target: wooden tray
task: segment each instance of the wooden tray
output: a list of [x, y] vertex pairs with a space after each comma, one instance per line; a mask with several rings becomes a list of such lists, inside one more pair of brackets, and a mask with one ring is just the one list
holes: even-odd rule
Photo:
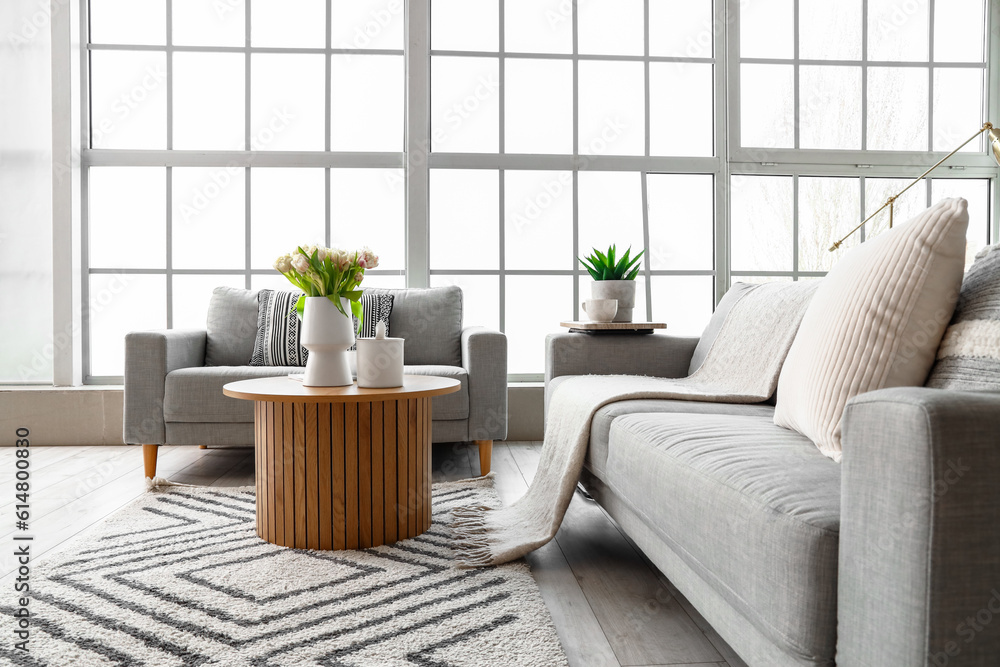
[[655, 329], [667, 329], [666, 323], [658, 322], [610, 322], [606, 323], [589, 321], [561, 321], [560, 326], [568, 328], [570, 332], [594, 334], [651, 334]]

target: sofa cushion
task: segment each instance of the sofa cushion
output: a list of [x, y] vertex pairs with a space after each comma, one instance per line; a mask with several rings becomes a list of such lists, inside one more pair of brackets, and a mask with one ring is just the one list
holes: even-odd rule
[[210, 301], [206, 324], [207, 333], [206, 342], [205, 366], [231, 366], [248, 364], [253, 353], [254, 342], [257, 330], [258, 302], [256, 291], [222, 286], [214, 289]]
[[253, 401], [231, 398], [224, 395], [222, 389], [225, 384], [241, 380], [277, 376], [303, 372], [302, 367], [260, 366], [235, 365], [227, 366], [182, 368], [171, 372], [166, 376], [164, 392], [164, 421], [169, 422], [211, 422], [218, 423], [253, 422]]
[[[253, 402], [227, 397], [221, 391], [225, 384], [239, 380], [286, 375], [290, 373], [303, 373], [302, 367], [277, 367], [226, 366], [222, 367], [196, 367], [179, 369], [168, 374], [165, 381], [164, 408], [164, 420], [171, 422], [253, 423]], [[458, 379], [461, 383], [460, 391], [432, 398], [432, 415], [434, 420], [463, 420], [468, 418], [469, 410], [468, 375], [464, 368], [444, 366], [408, 366], [403, 369], [406, 374], [440, 376]]]
[[744, 296], [755, 288], [755, 284], [737, 282], [729, 289], [720, 301], [701, 336], [692, 356], [689, 367], [688, 375], [693, 374], [704, 362], [722, 327], [725, 320], [735, 304]]
[[424, 289], [372, 289], [373, 292], [392, 294], [394, 298], [389, 324], [393, 336], [404, 338], [404, 363], [410, 365], [435, 365], [462, 366], [461, 347], [463, 299], [461, 288], [456, 285]]
[[830, 659], [834, 654], [837, 620], [836, 604], [840, 510], [840, 466], [822, 455], [806, 437], [774, 425], [767, 416], [676, 414], [635, 414], [618, 417], [612, 424], [605, 482], [644, 518], [649, 527], [766, 636], [799, 657]]
[[461, 384], [459, 391], [452, 393], [434, 397], [432, 401], [432, 419], [441, 421], [448, 420], [466, 420], [469, 416], [469, 377], [467, 371], [459, 366], [431, 365], [423, 365], [415, 366], [405, 365], [403, 373], [417, 375], [437, 376], [459, 380]]
[[[592, 472], [603, 479], [605, 475], [611, 426], [615, 419], [624, 415], [643, 413], [677, 413], [761, 416], [772, 419], [774, 407], [768, 404], [731, 404], [676, 400], [652, 399], [638, 399], [611, 403], [599, 409], [592, 420], [589, 445], [586, 455], [585, 464]], [[558, 376], [549, 382], [548, 396], [564, 381], [571, 376]]]

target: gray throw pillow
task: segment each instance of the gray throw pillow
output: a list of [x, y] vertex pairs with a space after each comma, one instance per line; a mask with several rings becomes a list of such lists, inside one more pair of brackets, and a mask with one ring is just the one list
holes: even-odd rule
[[258, 308], [258, 296], [256, 291], [227, 287], [216, 287], [212, 294], [207, 317], [206, 366], [239, 366], [247, 364], [253, 352], [255, 337], [257, 332]]
[[993, 245], [980, 252], [964, 278], [955, 312], [950, 325], [946, 330], [926, 386], [939, 389], [1000, 391], [1000, 245]]
[[725, 320], [735, 304], [747, 293], [756, 288], [756, 284], [738, 283], [733, 284], [720, 301], [713, 315], [705, 329], [696, 347], [690, 363], [688, 375], [693, 374], [703, 364], [708, 353], [715, 341]]

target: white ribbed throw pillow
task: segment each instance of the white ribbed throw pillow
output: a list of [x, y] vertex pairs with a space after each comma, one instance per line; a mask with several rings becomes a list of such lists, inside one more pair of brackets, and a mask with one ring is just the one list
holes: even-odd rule
[[841, 455], [841, 417], [847, 401], [858, 394], [887, 387], [924, 385], [942, 336], [952, 316], [963, 276], [968, 221], [967, 202], [963, 199], [946, 199], [914, 218], [849, 251], [826, 276], [811, 301], [787, 357], [779, 379], [774, 423], [807, 435], [825, 455], [839, 462]]

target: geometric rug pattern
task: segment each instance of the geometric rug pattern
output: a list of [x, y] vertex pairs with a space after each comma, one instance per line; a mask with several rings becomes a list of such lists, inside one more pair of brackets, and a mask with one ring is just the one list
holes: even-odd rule
[[32, 568], [32, 633], [29, 653], [12, 649], [11, 606], [0, 605], [3, 614], [0, 664], [42, 666], [140, 665], [157, 666], [217, 665], [245, 667], [316, 665], [333, 666], [558, 666], [567, 664], [548, 611], [526, 565], [521, 561], [493, 568], [457, 569], [452, 547], [451, 510], [459, 504], [501, 505], [489, 479], [443, 483], [433, 486], [433, 527], [418, 537], [368, 550], [328, 552], [290, 549], [266, 543], [255, 534], [255, 498], [253, 488], [170, 488], [149, 493], [105, 521], [98, 529]]

